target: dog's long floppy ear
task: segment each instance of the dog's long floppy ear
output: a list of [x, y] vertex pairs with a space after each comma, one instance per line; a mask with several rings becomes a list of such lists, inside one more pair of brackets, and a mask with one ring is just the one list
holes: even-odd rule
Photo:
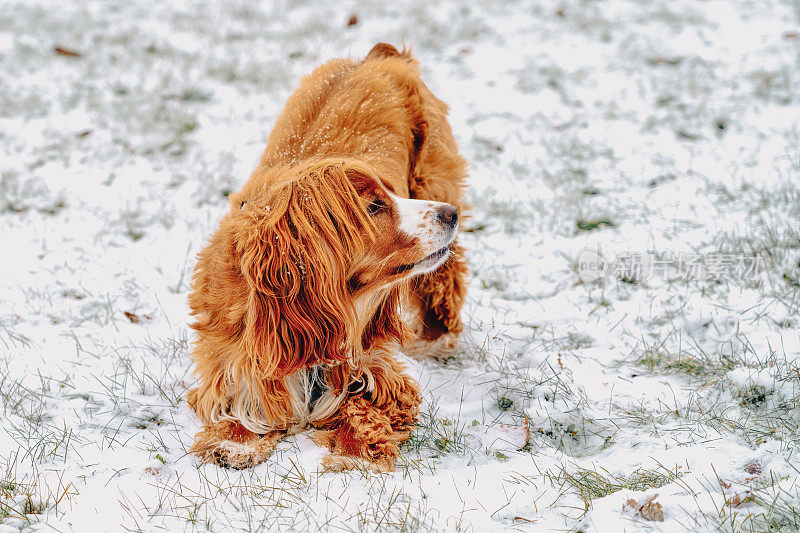
[[251, 368], [265, 378], [286, 376], [301, 368], [320, 363], [339, 363], [348, 358], [354, 341], [355, 309], [347, 291], [345, 258], [355, 252], [354, 248], [366, 246], [364, 235], [370, 231], [369, 221], [361, 211], [353, 207], [359, 198], [348, 177], [348, 170], [342, 163], [320, 163], [304, 170], [279, 185], [258, 201], [247, 202], [239, 215], [242, 219], [236, 242], [241, 268], [250, 289], [248, 298], [243, 337]]

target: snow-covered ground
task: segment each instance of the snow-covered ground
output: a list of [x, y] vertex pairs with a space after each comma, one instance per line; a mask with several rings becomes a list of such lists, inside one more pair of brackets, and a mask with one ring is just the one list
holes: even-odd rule
[[[668, 531], [797, 529], [800, 524], [800, 268], [800, 9], [796, 1], [552, 1], [256, 2], [5, 0], [0, 6], [0, 378], [0, 530], [438, 530], [483, 532], [497, 530]], [[470, 168], [472, 215], [464, 235], [472, 271], [462, 358], [444, 363], [407, 361], [424, 388], [424, 413], [396, 473], [321, 473], [322, 450], [303, 434], [284, 441], [268, 463], [241, 472], [200, 465], [187, 452], [199, 423], [182, 398], [192, 382], [186, 297], [195, 255], [227, 208], [226, 195], [240, 187], [255, 164], [275, 118], [301, 76], [332, 56], [363, 56], [376, 41], [411, 44], [431, 88], [452, 107], [452, 125]], [[606, 271], [592, 271], [590, 262], [606, 261]]]

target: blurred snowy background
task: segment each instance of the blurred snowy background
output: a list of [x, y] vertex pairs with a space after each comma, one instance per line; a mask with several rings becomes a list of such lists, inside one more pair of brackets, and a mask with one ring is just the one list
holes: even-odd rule
[[[548, 530], [607, 531], [797, 530], [800, 525], [800, 334], [800, 6], [795, 0], [723, 1], [566, 0], [459, 2], [206, 2], [6, 0], [0, 4], [0, 379], [0, 530], [110, 530], [453, 531]], [[462, 356], [445, 364], [406, 361], [424, 388], [423, 416], [395, 474], [320, 473], [321, 450], [302, 434], [285, 441], [269, 463], [241, 472], [200, 465], [186, 453], [199, 424], [182, 397], [192, 383], [186, 298], [195, 255], [228, 207], [225, 196], [245, 183], [277, 115], [301, 76], [332, 57], [363, 56], [376, 41], [411, 45], [432, 90], [450, 105], [453, 129], [470, 166], [472, 216], [464, 236], [472, 272]], [[646, 268], [586, 278], [580, 258], [587, 254], [618, 264], [626, 257], [669, 258], [671, 269]], [[698, 258], [705, 267], [687, 274], [682, 262]]]

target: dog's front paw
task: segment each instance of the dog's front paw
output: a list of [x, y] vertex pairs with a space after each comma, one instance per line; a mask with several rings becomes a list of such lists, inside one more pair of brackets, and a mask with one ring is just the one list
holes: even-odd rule
[[238, 443], [231, 441], [223, 441], [211, 452], [209, 460], [222, 467], [237, 469], [242, 469], [254, 466], [263, 462], [269, 457], [274, 446], [274, 444], [266, 450], [256, 442], [252, 443]]
[[373, 460], [356, 457], [336, 454], [334, 453], [324, 457], [322, 461], [323, 470], [327, 472], [341, 472], [351, 470], [367, 471], [383, 473], [394, 470], [394, 462], [387, 458], [375, 459]]
[[202, 463], [213, 463], [227, 468], [242, 469], [254, 466], [263, 462], [269, 457], [284, 433], [280, 431], [274, 431], [265, 435], [258, 435], [250, 432], [236, 422], [223, 422], [206, 427], [197, 434], [195, 443], [191, 447], [189, 451], [197, 456]]

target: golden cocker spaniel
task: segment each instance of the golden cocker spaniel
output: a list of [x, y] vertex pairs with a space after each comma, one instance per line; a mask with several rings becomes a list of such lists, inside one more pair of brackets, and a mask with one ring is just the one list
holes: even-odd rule
[[446, 118], [447, 108], [421, 81], [416, 60], [406, 51], [381, 42], [362, 60], [335, 59], [323, 65], [303, 80], [278, 119], [259, 164], [241, 191], [230, 196], [231, 209], [198, 257], [189, 302], [197, 335], [193, 350], [198, 386], [188, 392], [188, 401], [205, 425], [190, 450], [204, 460], [239, 469], [265, 461], [281, 437], [309, 426], [316, 428], [315, 440], [331, 449], [323, 465], [335, 471], [363, 464], [377, 470], [392, 470], [401, 444], [413, 428], [421, 401], [418, 384], [405, 374], [395, 355], [401, 349], [414, 356], [440, 356], [453, 351], [462, 326], [459, 314], [466, 294], [466, 265], [457, 237], [466, 170]]

